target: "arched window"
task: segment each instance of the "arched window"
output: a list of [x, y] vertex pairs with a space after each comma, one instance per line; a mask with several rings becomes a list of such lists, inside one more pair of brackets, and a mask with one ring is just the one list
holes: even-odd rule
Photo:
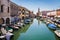
[[5, 22], [4, 18], [1, 18], [3, 22], [2, 24], [6, 23]]
[[1, 12], [3, 12], [3, 6], [5, 5], [1, 5]]
[[0, 24], [3, 24], [4, 23], [4, 19], [2, 18], [0, 18]]
[[24, 21], [24, 16], [22, 18]]
[[6, 18], [6, 24], [10, 24], [10, 19], [8, 18]]

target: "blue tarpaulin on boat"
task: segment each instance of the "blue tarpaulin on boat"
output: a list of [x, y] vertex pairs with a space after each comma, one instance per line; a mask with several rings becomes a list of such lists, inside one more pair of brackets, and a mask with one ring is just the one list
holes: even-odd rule
[[56, 29], [56, 25], [51, 23], [50, 24], [49, 22], [48, 27], [52, 29]]

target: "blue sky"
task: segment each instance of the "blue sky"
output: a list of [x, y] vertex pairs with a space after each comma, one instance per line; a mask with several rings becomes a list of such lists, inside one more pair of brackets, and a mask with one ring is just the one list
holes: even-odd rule
[[60, 8], [60, 0], [10, 0], [17, 4], [21, 6], [25, 7], [30, 10], [33, 11], [35, 12], [33, 13], [36, 13], [39, 7], [41, 11], [48, 10], [52, 10]]

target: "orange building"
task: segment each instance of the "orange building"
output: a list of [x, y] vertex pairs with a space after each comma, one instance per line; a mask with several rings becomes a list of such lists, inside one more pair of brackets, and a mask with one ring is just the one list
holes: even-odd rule
[[29, 17], [29, 10], [27, 8], [20, 6], [19, 8], [18, 15], [19, 13], [19, 18], [24, 19], [24, 18]]

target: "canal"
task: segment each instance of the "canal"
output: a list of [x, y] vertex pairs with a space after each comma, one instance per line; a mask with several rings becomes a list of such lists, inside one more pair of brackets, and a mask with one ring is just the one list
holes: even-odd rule
[[49, 29], [46, 25], [46, 24], [39, 20], [35, 19], [34, 18], [33, 22], [28, 29], [24, 32], [20, 33], [19, 38], [18, 36], [17, 40], [57, 40], [55, 34], [50, 30]]

